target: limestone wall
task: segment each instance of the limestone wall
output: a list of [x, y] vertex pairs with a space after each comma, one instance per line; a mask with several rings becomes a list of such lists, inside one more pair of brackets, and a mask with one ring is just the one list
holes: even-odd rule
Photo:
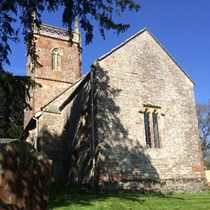
[[60, 114], [45, 112], [44, 112], [42, 116], [39, 119], [38, 143], [38, 150], [42, 152], [48, 156], [52, 161], [52, 177], [61, 181], [63, 178], [63, 167], [62, 163], [63, 147], [63, 139], [65, 139], [65, 134], [63, 131], [63, 120]]
[[[69, 89], [70, 90], [58, 98], [45, 109], [42, 115], [39, 119], [39, 133], [38, 135], [39, 149], [47, 155], [52, 161], [52, 175], [55, 180], [60, 181], [68, 181], [75, 184], [87, 183], [91, 180], [89, 176], [92, 166], [91, 158], [92, 160], [91, 145], [91, 131], [89, 114], [90, 112], [90, 89], [89, 80], [85, 79], [84, 84], [80, 82], [76, 89], [73, 87]], [[61, 109], [58, 108], [66, 101], [66, 105]], [[75, 95], [73, 93], [78, 87], [78, 90]]]
[[[96, 67], [97, 93], [97, 116], [96, 114], [98, 146], [100, 153], [98, 160], [98, 165], [100, 172], [100, 181], [99, 185], [106, 188], [123, 188], [127, 189], [132, 188], [142, 188], [141, 182], [150, 183], [148, 188], [161, 188], [166, 191], [194, 191], [199, 190], [204, 187], [205, 182], [196, 117], [193, 84], [191, 80], [151, 35], [148, 31], [145, 31], [100, 59]], [[143, 113], [145, 105], [151, 105], [160, 109], [159, 126], [159, 132], [161, 139], [161, 148], [147, 148], [146, 143], [144, 127], [144, 117]]]
[[68, 145], [69, 145], [67, 153], [69, 157], [68, 162], [69, 160], [69, 182], [73, 184], [83, 184], [87, 185], [91, 183], [92, 177], [92, 170], [93, 166], [92, 161], [93, 157], [92, 148], [92, 138], [90, 110], [90, 84], [88, 81], [80, 90], [71, 103], [65, 109], [67, 113], [66, 125], [69, 132], [68, 141]]

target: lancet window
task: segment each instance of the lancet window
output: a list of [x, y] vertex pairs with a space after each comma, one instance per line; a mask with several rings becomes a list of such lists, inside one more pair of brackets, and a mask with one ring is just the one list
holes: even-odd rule
[[161, 141], [159, 129], [160, 119], [160, 107], [155, 107], [149, 106], [151, 107], [145, 107], [145, 110], [143, 111], [144, 117], [145, 138], [146, 143], [146, 147], [151, 148], [161, 148]]
[[56, 71], [60, 71], [61, 69], [61, 52], [58, 48], [54, 48], [52, 51], [52, 69]]

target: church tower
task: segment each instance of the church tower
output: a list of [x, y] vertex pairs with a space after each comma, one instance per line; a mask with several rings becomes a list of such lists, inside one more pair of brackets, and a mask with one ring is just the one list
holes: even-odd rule
[[38, 57], [38, 62], [40, 66], [35, 66], [32, 60], [29, 55], [26, 69], [28, 77], [29, 76], [34, 80], [42, 86], [40, 87], [37, 86], [31, 90], [30, 98], [29, 103], [31, 106], [32, 110], [26, 110], [25, 113], [24, 125], [26, 126], [32, 116], [44, 106], [46, 105], [57, 96], [63, 92], [79, 78], [81, 77], [81, 36], [78, 29], [78, 25], [77, 20], [75, 24], [75, 29], [72, 33], [72, 40], [70, 43], [69, 38], [68, 31], [63, 29], [52, 26], [41, 24], [40, 28], [36, 28], [33, 30], [35, 38], [36, 48], [36, 54]]

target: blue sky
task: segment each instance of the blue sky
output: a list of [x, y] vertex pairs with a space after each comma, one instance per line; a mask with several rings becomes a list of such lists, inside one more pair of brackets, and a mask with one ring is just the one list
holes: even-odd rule
[[[94, 60], [98, 58], [143, 28], [147, 27], [150, 31], [183, 69], [192, 79], [195, 83], [195, 98], [197, 102], [206, 102], [210, 97], [210, 78], [209, 74], [210, 62], [210, 0], [135, 0], [142, 5], [138, 13], [127, 12], [122, 15], [121, 21], [129, 23], [131, 27], [128, 31], [118, 36], [112, 32], [107, 32], [105, 41], [99, 34], [96, 27], [92, 44], [86, 46], [83, 39], [82, 48], [83, 46], [82, 64], [83, 68], [83, 73], [87, 72]], [[26, 57], [25, 58], [26, 48], [22, 40], [20, 44], [12, 44], [11, 47], [13, 52], [10, 56], [11, 66], [5, 66], [6, 69], [12, 72], [16, 75], [24, 75], [25, 71]], [[61, 18], [61, 11], [59, 11], [55, 14], [45, 12], [42, 19], [43, 23], [62, 27]]]

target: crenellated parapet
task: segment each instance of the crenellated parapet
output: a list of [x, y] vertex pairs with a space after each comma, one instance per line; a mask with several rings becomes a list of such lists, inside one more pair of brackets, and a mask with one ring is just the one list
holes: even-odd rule
[[71, 36], [72, 36], [72, 42], [80, 45], [81, 43], [81, 34], [77, 31], [73, 31], [72, 30], [71, 35], [69, 31], [64, 29], [52, 26], [45, 24], [41, 24], [39, 28], [37, 27], [34, 29], [34, 33], [37, 34], [47, 36], [53, 38], [59, 39], [62, 40], [69, 41]]

